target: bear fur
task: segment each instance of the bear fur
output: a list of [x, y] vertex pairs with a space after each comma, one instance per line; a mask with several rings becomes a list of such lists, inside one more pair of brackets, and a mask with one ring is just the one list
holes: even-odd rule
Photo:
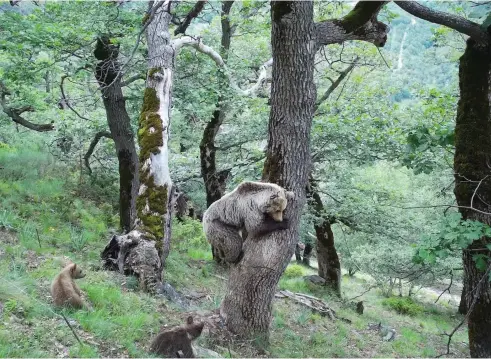
[[53, 300], [55, 306], [59, 307], [66, 306], [70, 306], [74, 308], [83, 308], [85, 305], [82, 299], [82, 295], [81, 291], [74, 280], [85, 277], [85, 274], [77, 264], [69, 262], [64, 268], [54, 279], [51, 285], [51, 293]]
[[196, 323], [193, 322], [193, 317], [189, 316], [185, 325], [180, 326], [175, 328], [162, 331], [157, 336], [152, 342], [150, 348], [150, 352], [168, 358], [194, 358], [195, 354], [191, 342], [201, 335], [204, 326], [204, 322]]
[[288, 228], [288, 220], [284, 218], [283, 213], [289, 201], [293, 200], [294, 193], [286, 190], [278, 185], [271, 183], [246, 181], [242, 183], [235, 189], [210, 205], [203, 215], [203, 228], [207, 239], [222, 259], [229, 263], [236, 263], [241, 260], [243, 241], [249, 236], [254, 237], [261, 236], [274, 231]]

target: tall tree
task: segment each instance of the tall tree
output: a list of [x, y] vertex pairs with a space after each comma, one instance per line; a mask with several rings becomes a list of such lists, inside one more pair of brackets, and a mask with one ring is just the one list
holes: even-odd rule
[[[158, 290], [162, 281], [163, 268], [170, 249], [172, 192], [173, 188], [168, 164], [169, 152], [168, 143], [170, 126], [173, 79], [176, 57], [183, 46], [191, 46], [213, 58], [222, 67], [223, 62], [218, 54], [198, 39], [186, 36], [171, 41], [169, 26], [173, 17], [171, 13], [175, 6], [175, 1], [150, 1], [148, 10], [144, 17], [142, 30], [145, 34], [148, 48], [146, 85], [143, 97], [143, 103], [139, 118], [138, 141], [140, 146], [139, 159], [139, 188], [136, 203], [136, 216], [135, 225], [129, 233], [119, 236], [114, 236], [105, 248], [101, 255], [107, 267], [119, 270], [122, 273], [135, 273], [139, 278], [141, 286], [150, 291]], [[185, 32], [185, 26], [180, 31]]]
[[[200, 145], [200, 153], [201, 173], [205, 186], [207, 207], [223, 196], [225, 189], [225, 182], [230, 170], [217, 171], [215, 138], [225, 118], [227, 105], [226, 100], [228, 81], [221, 68], [218, 73], [219, 94], [216, 107], [209, 121], [206, 125], [203, 134]], [[229, 14], [234, 1], [223, 1], [221, 13], [221, 27], [222, 33], [221, 38], [220, 55], [226, 65], [228, 57], [233, 30], [230, 19]], [[213, 258], [220, 263], [220, 257], [216, 255], [213, 246], [212, 248]]]
[[168, 145], [171, 103], [172, 81], [174, 66], [174, 50], [170, 38], [169, 27], [172, 17], [169, 7], [173, 4], [169, 1], [150, 2], [148, 11], [144, 18], [144, 26], [148, 51], [146, 87], [144, 91], [143, 103], [139, 118], [138, 142], [140, 146], [139, 161], [139, 172], [140, 182], [136, 207], [136, 227], [125, 235], [113, 237], [101, 255], [111, 267], [117, 265], [120, 272], [128, 271], [136, 273], [140, 280], [140, 285], [147, 290], [154, 291], [161, 282], [162, 270], [169, 250], [170, 236], [170, 193], [172, 185], [168, 163]]
[[311, 168], [310, 137], [312, 118], [315, 110], [316, 94], [313, 78], [315, 52], [323, 45], [354, 39], [361, 39], [380, 45], [385, 43], [387, 36], [387, 26], [377, 21], [376, 17], [384, 2], [359, 2], [349, 15], [340, 20], [328, 20], [315, 24], [313, 20], [313, 3], [309, 1], [301, 2], [276, 1], [271, 3], [273, 72], [267, 154], [262, 180], [275, 183], [295, 192], [296, 198], [287, 208], [285, 214], [290, 222], [290, 229], [279, 231], [257, 238], [247, 238], [243, 246], [244, 254], [240, 262], [231, 268], [226, 296], [222, 302], [220, 312], [229, 330], [243, 337], [255, 336], [264, 339], [268, 338], [271, 319], [272, 303], [277, 284], [291, 257], [298, 239], [298, 228], [301, 211], [306, 201], [306, 189]]
[[[490, 176], [491, 142], [491, 114], [490, 97], [491, 55], [489, 43], [485, 45], [470, 38], [467, 42], [466, 50], [460, 59], [459, 76], [460, 98], [457, 111], [455, 134], [455, 155], [454, 159], [455, 187], [454, 192], [463, 218], [479, 221], [491, 226], [491, 180]], [[491, 341], [489, 335], [491, 331], [491, 288], [488, 274], [491, 263], [488, 247], [491, 243], [491, 238], [484, 237], [475, 241], [467, 248], [463, 250], [464, 276], [464, 285], [466, 289], [466, 302], [469, 313], [468, 326], [470, 353], [472, 357], [491, 357]], [[487, 270], [478, 269], [476, 262], [477, 257], [485, 258]]]
[[[307, 188], [307, 193], [310, 198], [309, 203], [316, 218], [314, 224], [317, 242], [316, 243], [318, 268], [318, 275], [326, 280], [326, 285], [332, 289], [337, 295], [341, 296], [341, 266], [335, 245], [334, 236], [332, 229], [332, 224], [336, 223], [337, 219], [335, 217], [327, 215], [322, 199], [318, 191], [317, 184], [312, 174], [309, 179], [309, 184]], [[315, 105], [316, 113], [320, 105], [324, 102], [328, 100], [331, 95], [342, 82], [355, 67], [357, 58], [353, 63], [344, 69], [317, 101]], [[304, 261], [305, 259], [305, 251], [304, 253]]]
[[[459, 68], [459, 79], [460, 97], [457, 110], [455, 133], [455, 149], [454, 162], [455, 184], [454, 192], [462, 218], [478, 221], [491, 226], [491, 179], [489, 175], [491, 152], [491, 26], [487, 28], [461, 17], [430, 9], [415, 2], [396, 1], [397, 5], [413, 15], [425, 20], [446, 26], [469, 36], [464, 53], [460, 59]], [[491, 243], [491, 238], [483, 237], [476, 240], [463, 250], [464, 282], [468, 320], [468, 329], [470, 353], [471, 357], [491, 357], [491, 341], [488, 336], [491, 331], [491, 287], [488, 274], [491, 268], [491, 261], [488, 247]], [[478, 267], [476, 261], [479, 257], [485, 262]]]
[[109, 34], [98, 37], [94, 55], [100, 61], [95, 68], [95, 76], [100, 86], [101, 95], [106, 112], [107, 122], [110, 130], [111, 136], [115, 144], [119, 168], [120, 190], [119, 198], [120, 214], [120, 226], [125, 234], [133, 227], [136, 216], [136, 200], [138, 193], [139, 180], [138, 171], [138, 157], [134, 141], [134, 135], [131, 126], [131, 121], [126, 109], [125, 100], [122, 89], [121, 71], [121, 67], [118, 60], [119, 52], [119, 47], [111, 43]]

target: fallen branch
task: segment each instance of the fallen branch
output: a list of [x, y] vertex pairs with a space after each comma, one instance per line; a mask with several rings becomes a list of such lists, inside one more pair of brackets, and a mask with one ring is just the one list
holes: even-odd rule
[[63, 313], [61, 313], [61, 315], [72, 332], [76, 339], [79, 343], [80, 345], [84, 345], [83, 344], [81, 341], [73, 328]]
[[300, 293], [294, 293], [287, 290], [283, 290], [276, 293], [275, 297], [279, 298], [283, 298], [287, 297], [295, 301], [308, 307], [324, 316], [328, 315], [331, 320], [336, 319], [335, 312], [334, 310], [330, 308], [327, 304], [320, 299], [306, 294]]

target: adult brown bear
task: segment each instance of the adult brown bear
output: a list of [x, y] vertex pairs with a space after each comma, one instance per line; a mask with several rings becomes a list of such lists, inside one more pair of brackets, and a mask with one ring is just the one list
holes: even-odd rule
[[287, 219], [283, 217], [283, 213], [289, 201], [293, 200], [295, 194], [275, 184], [269, 183], [247, 181], [242, 183], [234, 190], [213, 203], [206, 211], [203, 216], [203, 229], [208, 240], [217, 251], [222, 259], [229, 263], [237, 263], [241, 257], [243, 243], [247, 236], [255, 237], [264, 235], [275, 230], [287, 229], [289, 224]]

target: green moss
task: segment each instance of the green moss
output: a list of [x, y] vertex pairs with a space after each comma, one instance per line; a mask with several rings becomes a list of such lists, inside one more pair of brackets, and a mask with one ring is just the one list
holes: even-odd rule
[[[140, 155], [139, 157], [140, 163], [144, 163], [145, 160], [149, 158], [151, 153], [156, 154], [160, 152], [159, 147], [163, 145], [163, 139], [162, 135], [163, 129], [161, 118], [158, 114], [159, 106], [159, 101], [155, 89], [151, 88], [146, 88], [144, 94], [142, 109], [139, 120], [138, 140], [140, 147]], [[149, 131], [152, 127], [152, 132]]]
[[155, 74], [160, 72], [160, 68], [150, 68], [148, 71], [148, 75], [149, 77], [153, 77]]
[[146, 185], [146, 190], [138, 196], [136, 203], [138, 217], [142, 223], [142, 228], [148, 237], [156, 241], [156, 247], [160, 255], [162, 248], [162, 239], [164, 235], [165, 217], [167, 210], [166, 206], [167, 202], [168, 190], [167, 186], [157, 186], [154, 181], [153, 175], [150, 175], [148, 171], [140, 171], [140, 181]]
[[149, 14], [147, 13], [146, 12], [142, 19], [142, 25], [145, 25], [149, 18]]
[[[159, 107], [159, 101], [155, 89], [151, 88], [146, 88], [144, 94], [142, 109], [139, 120], [138, 140], [140, 147], [139, 162], [141, 163], [139, 172], [140, 178], [140, 183], [146, 186], [146, 190], [137, 197], [137, 214], [142, 223], [142, 230], [152, 239], [156, 241], [157, 250], [161, 253], [162, 247], [162, 239], [164, 235], [165, 215], [167, 211], [167, 201], [168, 191], [167, 186], [159, 186], [155, 184], [154, 177], [150, 174], [149, 169], [143, 169], [143, 164], [149, 159], [151, 154], [157, 155], [160, 151], [158, 147], [163, 146], [163, 127], [161, 119], [158, 113]], [[149, 70], [149, 76], [153, 76], [160, 69], [157, 68]]]
[[385, 2], [379, 1], [368, 1], [364, 2], [358, 2], [352, 11], [351, 11], [338, 23], [343, 27], [347, 33], [353, 32], [366, 23], [367, 23], [370, 19], [383, 4]]

